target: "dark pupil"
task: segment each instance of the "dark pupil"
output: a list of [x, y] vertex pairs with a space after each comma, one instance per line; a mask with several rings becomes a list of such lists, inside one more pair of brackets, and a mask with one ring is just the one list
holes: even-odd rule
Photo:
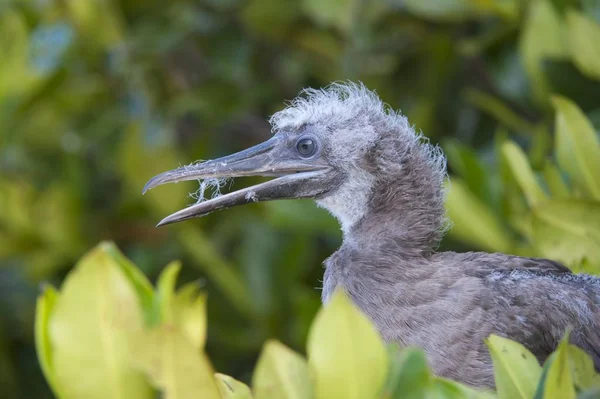
[[311, 155], [313, 151], [315, 146], [313, 140], [311, 139], [303, 139], [298, 142], [297, 148], [300, 154], [305, 155]]

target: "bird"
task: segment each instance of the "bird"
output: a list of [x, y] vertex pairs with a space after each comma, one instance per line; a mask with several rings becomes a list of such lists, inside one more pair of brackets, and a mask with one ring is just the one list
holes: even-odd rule
[[233, 178], [244, 176], [267, 176], [273, 179], [202, 201], [174, 213], [160, 221], [160, 226], [202, 216], [217, 210], [254, 202], [288, 199], [311, 198], [339, 221], [343, 236], [340, 248], [324, 261], [322, 300], [325, 307], [336, 289], [343, 289], [355, 304], [372, 322], [385, 342], [423, 348], [435, 374], [478, 388], [494, 388], [493, 363], [485, 342], [492, 333], [521, 343], [542, 363], [555, 350], [566, 331], [571, 330], [570, 342], [587, 352], [593, 360], [596, 370], [600, 369], [600, 278], [585, 274], [574, 274], [563, 264], [549, 259], [524, 257], [499, 253], [438, 251], [440, 241], [450, 226], [444, 207], [448, 176], [445, 156], [440, 148], [415, 129], [401, 112], [395, 111], [361, 82], [337, 82], [321, 88], [307, 88], [269, 119], [274, 134], [267, 141], [226, 157], [191, 164], [159, 174], [148, 181], [143, 192], [162, 184], [188, 180]]

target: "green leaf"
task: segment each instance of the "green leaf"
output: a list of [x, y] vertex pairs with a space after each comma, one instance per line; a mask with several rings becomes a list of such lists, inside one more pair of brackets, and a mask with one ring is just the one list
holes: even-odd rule
[[420, 17], [437, 21], [454, 22], [462, 21], [471, 17], [474, 12], [474, 8], [469, 0], [450, 0], [441, 2], [436, 0], [405, 0], [403, 3], [404, 7], [410, 12]]
[[160, 389], [166, 399], [195, 399], [199, 398], [216, 399], [221, 398], [218, 386], [213, 376], [214, 372], [207, 357], [204, 353], [199, 353], [179, 330], [168, 325], [163, 325], [152, 330], [133, 335], [130, 343], [132, 348], [131, 363], [146, 373], [150, 378], [154, 386]]
[[519, 50], [533, 90], [536, 100], [541, 103], [546, 103], [549, 92], [549, 86], [542, 67], [542, 63], [546, 58], [557, 59], [562, 59], [568, 57], [568, 50], [565, 42], [564, 25], [557, 12], [549, 1], [545, 0], [534, 0], [529, 3], [529, 7], [528, 11], [519, 41]]
[[177, 277], [181, 268], [181, 264], [178, 262], [172, 262], [166, 266], [159, 276], [157, 283], [157, 288], [154, 301], [158, 317], [157, 321], [160, 322], [170, 324], [174, 322], [174, 294]]
[[534, 355], [530, 352], [522, 345], [514, 341], [495, 335], [491, 335], [486, 341], [493, 363], [495, 375], [496, 386], [499, 399], [528, 399], [532, 398], [536, 390], [536, 385], [541, 375], [542, 369]]
[[60, 388], [57, 384], [54, 373], [53, 366], [53, 350], [49, 335], [48, 328], [50, 318], [53, 311], [59, 294], [52, 286], [45, 286], [43, 293], [37, 298], [35, 321], [35, 344], [39, 362], [45, 378], [56, 397], [61, 398], [66, 397], [60, 392]]
[[104, 47], [119, 44], [122, 40], [123, 36], [122, 27], [123, 21], [121, 20], [116, 7], [110, 2], [99, 0], [89, 0], [85, 1], [73, 0], [66, 0], [65, 3], [72, 19], [79, 29], [93, 44], [97, 44]]
[[534, 173], [525, 154], [518, 145], [511, 141], [506, 140], [501, 147], [501, 151], [505, 161], [509, 168], [515, 180], [522, 191], [530, 206], [535, 206], [537, 203], [545, 201], [547, 198], [546, 194], [540, 186]]
[[202, 294], [198, 294], [198, 288], [196, 284], [189, 284], [185, 286], [175, 294], [175, 289], [177, 277], [181, 268], [180, 262], [171, 262], [162, 272], [159, 277], [157, 283], [157, 289], [154, 302], [155, 306], [156, 321], [154, 325], [162, 323], [168, 325], [177, 327], [188, 341], [197, 351], [201, 351], [205, 345], [207, 324], [206, 317], [206, 295]]
[[53, 363], [56, 385], [61, 387], [62, 398], [151, 398], [153, 394], [143, 375], [131, 367], [128, 337], [131, 333], [141, 330], [144, 325], [143, 314], [136, 291], [124, 273], [121, 266], [110, 253], [110, 246], [102, 243], [84, 257], [68, 275], [62, 286], [61, 294], [57, 299], [48, 324], [49, 338], [53, 353]]
[[496, 215], [468, 189], [465, 183], [460, 179], [452, 177], [445, 204], [448, 215], [453, 224], [450, 234], [456, 238], [474, 245], [482, 249], [491, 251], [506, 252], [510, 251], [512, 244], [512, 239], [504, 226]]
[[204, 294], [197, 294], [197, 285], [193, 292], [185, 286], [176, 294], [174, 307], [175, 321], [180, 328], [182, 332], [194, 347], [198, 350], [203, 350], [206, 340], [207, 318], [207, 296]]
[[433, 381], [428, 398], [459, 399], [495, 399], [497, 396], [490, 392], [480, 391], [470, 388], [454, 381], [442, 378], [435, 378]]
[[308, 367], [305, 359], [280, 343], [276, 341], [268, 341], [264, 347], [255, 370], [252, 383], [255, 396], [258, 399], [301, 399], [313, 397], [313, 389], [309, 376]]
[[575, 184], [588, 195], [600, 201], [600, 153], [600, 144], [596, 133], [591, 123], [576, 104], [565, 97], [553, 96], [552, 101], [556, 111], [556, 154], [559, 166], [567, 172]]
[[316, 394], [316, 399], [327, 398], [365, 399], [375, 397], [380, 391], [386, 378], [388, 362], [385, 347], [376, 329], [367, 317], [357, 308], [353, 304], [343, 290], [338, 289], [327, 304], [319, 311], [310, 330], [307, 347], [310, 367], [315, 372]]
[[356, 4], [355, 0], [339, 0], [325, 1], [325, 2], [318, 0], [303, 0], [302, 4], [304, 12], [312, 19], [319, 24], [326, 26], [333, 26], [337, 28], [342, 32], [348, 32], [350, 28]]
[[216, 373], [215, 378], [221, 394], [221, 399], [252, 399], [252, 395], [249, 387], [243, 383], [229, 376], [220, 373]]
[[562, 198], [566, 198], [570, 196], [570, 191], [568, 187], [564, 181], [560, 171], [557, 167], [552, 161], [548, 160], [544, 165], [543, 173], [545, 181], [553, 197], [561, 199]]
[[1, 10], [0, 19], [0, 54], [2, 54], [2, 63], [0, 63], [0, 106], [5, 98], [20, 94], [31, 88], [30, 84], [34, 82], [35, 77], [30, 72], [28, 66], [29, 48], [27, 23], [20, 13], [9, 8]]
[[570, 367], [569, 360], [569, 345], [568, 343], [569, 333], [563, 339], [555, 352], [555, 357], [550, 366], [545, 383], [543, 399], [574, 399], [576, 395], [573, 382], [573, 378]]
[[108, 255], [110, 255], [113, 260], [135, 291], [142, 309], [146, 323], [148, 324], [151, 320], [153, 309], [153, 297], [154, 295], [152, 286], [146, 277], [130, 260], [125, 257], [114, 243], [109, 241], [105, 241], [100, 243], [98, 247]]
[[425, 354], [422, 349], [409, 347], [404, 349], [399, 353], [395, 353], [395, 351], [390, 354], [391, 365], [386, 386], [384, 390], [384, 397], [390, 398], [415, 399], [420, 399], [430, 390], [433, 377], [429, 368]]
[[474, 89], [466, 89], [464, 92], [465, 99], [479, 109], [493, 118], [499, 121], [504, 126], [522, 134], [527, 133], [532, 134], [536, 129], [536, 125], [529, 122], [519, 115], [500, 99], [483, 91]]
[[300, 9], [300, 2], [297, 0], [282, 2], [278, 0], [251, 0], [246, 2], [240, 16], [243, 21], [250, 31], [275, 41], [279, 41], [283, 39], [294, 24], [292, 23], [301, 16]]
[[556, 352], [550, 354], [544, 363], [541, 376], [537, 385], [536, 391], [533, 399], [543, 399], [544, 395], [546, 382], [548, 378], [548, 373], [551, 366], [556, 357]]
[[556, 200], [547, 202], [536, 207], [532, 211], [532, 233], [534, 244], [544, 257], [558, 260], [568, 265], [578, 264], [585, 258], [594, 263], [600, 263], [600, 203], [581, 200], [572, 199], [568, 200]]
[[573, 345], [568, 345], [568, 353], [569, 363], [575, 386], [582, 391], [593, 387], [600, 384], [600, 374], [597, 373], [594, 366], [594, 362], [590, 356], [583, 350], [577, 346]]
[[600, 80], [600, 25], [590, 18], [578, 11], [574, 10], [569, 10], [566, 17], [569, 47], [572, 59], [581, 72], [591, 78]]
[[474, 193], [480, 200], [487, 202], [490, 198], [489, 178], [483, 166], [479, 160], [474, 150], [456, 140], [450, 140], [445, 142], [444, 149], [450, 166], [463, 180], [467, 185], [470, 191]]

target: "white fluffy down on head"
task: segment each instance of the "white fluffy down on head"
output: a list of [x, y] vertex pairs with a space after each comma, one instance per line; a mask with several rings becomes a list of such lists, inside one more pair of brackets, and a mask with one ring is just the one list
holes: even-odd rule
[[[315, 89], [309, 88], [302, 91], [298, 97], [291, 101], [285, 109], [273, 115], [270, 120], [274, 133], [287, 129], [294, 130], [306, 125], [320, 126], [329, 132], [330, 147], [334, 158], [341, 161], [348, 177], [344, 184], [329, 196], [316, 202], [328, 210], [341, 222], [343, 232], [349, 231], [353, 225], [365, 215], [373, 186], [375, 177], [357, 164], [364, 154], [384, 132], [388, 134], [397, 134], [399, 139], [406, 143], [406, 148], [418, 148], [431, 166], [435, 178], [442, 181], [445, 174], [445, 160], [439, 149], [422, 140], [422, 136], [411, 127], [406, 117], [384, 104], [375, 92], [369, 90], [361, 83], [335, 83], [323, 89]], [[399, 158], [404, 154], [397, 154]]]

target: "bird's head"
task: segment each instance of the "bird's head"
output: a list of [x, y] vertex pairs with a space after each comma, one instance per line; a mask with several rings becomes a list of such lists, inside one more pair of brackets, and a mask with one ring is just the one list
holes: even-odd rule
[[[229, 178], [247, 176], [271, 176], [272, 180], [196, 203], [165, 218], [158, 225], [163, 225], [205, 215], [216, 210], [253, 202], [283, 199], [312, 198], [338, 218], [345, 232], [364, 217], [373, 201], [373, 193], [378, 186], [383, 195], [400, 180], [403, 168], [407, 172], [416, 167], [426, 174], [404, 173], [406, 179], [423, 179], [425, 185], [432, 185], [431, 195], [440, 190], [445, 168], [444, 159], [435, 148], [422, 141], [403, 116], [388, 109], [374, 93], [366, 89], [362, 84], [345, 83], [332, 85], [322, 90], [306, 89], [286, 108], [272, 116], [273, 137], [262, 143], [237, 153], [217, 159], [194, 164], [165, 172], [154, 177], [145, 185], [144, 192], [161, 184], [190, 180]], [[409, 161], [413, 168], [405, 169]]]

